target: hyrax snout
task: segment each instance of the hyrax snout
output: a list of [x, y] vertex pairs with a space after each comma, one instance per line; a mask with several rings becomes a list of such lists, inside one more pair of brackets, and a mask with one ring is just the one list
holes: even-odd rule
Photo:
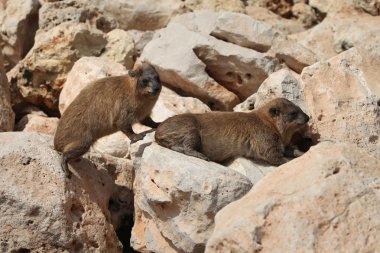
[[97, 80], [85, 87], [64, 112], [59, 122], [54, 139], [54, 146], [56, 150], [62, 152], [62, 167], [69, 176], [67, 162], [77, 158], [84, 154], [97, 139], [120, 130], [133, 142], [140, 140], [144, 137], [144, 133], [136, 134], [132, 129], [132, 124], [139, 122], [155, 129], [159, 124], [153, 121], [150, 116], [153, 107], [157, 100], [161, 90], [161, 83], [158, 75], [153, 66], [147, 63], [138, 63], [127, 75], [119, 76], [107, 77]]
[[285, 150], [291, 143], [291, 139], [294, 133], [304, 128], [309, 118], [298, 106], [286, 99], [282, 98], [278, 98], [269, 102], [262, 107], [247, 113], [239, 112], [214, 112], [199, 114], [185, 114], [173, 116], [160, 124], [156, 131], [155, 136], [156, 142], [163, 146], [182, 153], [204, 159], [220, 162], [230, 158], [241, 156], [265, 161], [273, 165], [279, 165], [284, 163], [288, 160], [284, 157]]

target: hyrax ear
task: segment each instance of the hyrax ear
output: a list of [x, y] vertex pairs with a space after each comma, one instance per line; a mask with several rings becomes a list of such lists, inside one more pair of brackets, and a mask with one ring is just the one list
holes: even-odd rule
[[141, 76], [142, 72], [142, 70], [143, 62], [141, 61], [136, 61], [136, 63], [134, 65], [133, 69], [128, 71], [129, 76], [134, 77], [134, 78], [137, 77], [137, 78]]
[[280, 113], [279, 109], [276, 107], [272, 107], [269, 109], [269, 113], [271, 117], [274, 117], [279, 115]]

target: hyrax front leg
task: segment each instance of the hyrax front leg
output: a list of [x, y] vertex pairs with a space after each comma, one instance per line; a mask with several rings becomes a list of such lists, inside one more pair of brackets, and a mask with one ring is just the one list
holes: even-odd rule
[[156, 128], [161, 124], [159, 123], [158, 123], [152, 120], [150, 116], [149, 116], [146, 118], [141, 122], [142, 124], [155, 129]]
[[133, 143], [143, 139], [145, 137], [145, 133], [136, 134], [133, 130], [131, 125], [128, 125], [122, 128], [121, 127], [121, 131], [131, 140], [131, 143]]

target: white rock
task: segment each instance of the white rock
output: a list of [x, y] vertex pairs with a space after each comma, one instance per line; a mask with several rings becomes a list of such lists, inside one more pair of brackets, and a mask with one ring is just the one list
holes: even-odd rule
[[37, 114], [29, 114], [27, 115], [26, 115], [16, 124], [15, 129], [17, 131], [32, 132], [45, 134], [50, 135], [54, 135], [57, 127], [59, 119], [55, 117], [51, 117], [41, 116]]
[[141, 167], [137, 172], [134, 184], [135, 194], [135, 222], [132, 232], [131, 243], [135, 250], [155, 252], [200, 252], [204, 250], [205, 244], [213, 230], [213, 218], [217, 211], [230, 202], [243, 196], [252, 186], [248, 179], [241, 174], [215, 163], [208, 162], [192, 157], [153, 144], [145, 149], [142, 159]]
[[379, 160], [370, 156], [363, 150], [359, 150], [353, 145], [337, 144], [326, 142], [317, 145], [304, 155], [276, 169], [261, 180], [247, 195], [223, 208], [216, 216], [215, 220], [216, 224], [214, 231], [207, 244], [206, 252], [260, 252], [264, 253], [275, 252], [345, 252], [349, 253], [360, 252], [376, 252], [380, 247], [380, 165]]

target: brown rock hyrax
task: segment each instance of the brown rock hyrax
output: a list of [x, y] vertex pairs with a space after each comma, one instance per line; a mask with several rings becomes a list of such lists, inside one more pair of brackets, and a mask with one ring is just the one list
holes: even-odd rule
[[273, 165], [279, 165], [288, 161], [285, 157], [285, 148], [289, 146], [294, 133], [305, 126], [309, 118], [300, 108], [288, 100], [282, 98], [278, 98], [271, 101], [260, 108], [247, 113], [239, 112], [215, 112], [200, 114], [185, 114], [173, 116], [160, 124], [156, 131], [155, 136], [156, 142], [163, 146], [182, 153], [204, 159], [220, 162], [230, 158], [241, 156], [265, 161]]
[[152, 66], [146, 63], [140, 63], [126, 75], [120, 76], [107, 77], [97, 80], [85, 87], [64, 112], [59, 122], [54, 139], [54, 146], [56, 150], [62, 152], [62, 167], [69, 176], [67, 162], [77, 158], [84, 154], [97, 139], [120, 130], [133, 142], [137, 141], [143, 138], [145, 133], [135, 134], [131, 127], [133, 123], [139, 122], [153, 128], [157, 128], [158, 124], [149, 117], [152, 109], [158, 98], [161, 88], [161, 84], [158, 74]]

